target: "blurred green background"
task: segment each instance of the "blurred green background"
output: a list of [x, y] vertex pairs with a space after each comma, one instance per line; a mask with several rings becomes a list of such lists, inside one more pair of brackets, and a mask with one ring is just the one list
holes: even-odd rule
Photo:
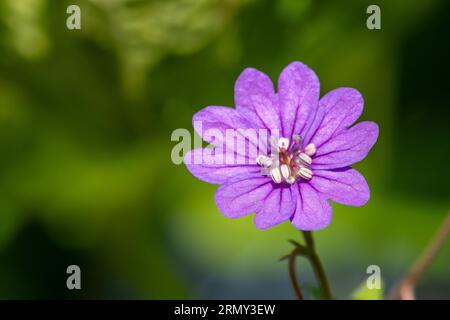
[[[292, 249], [287, 239], [299, 239], [301, 234], [288, 223], [262, 232], [254, 227], [251, 215], [235, 221], [224, 218], [214, 204], [213, 195], [216, 187], [194, 179], [184, 166], [171, 163], [171, 132], [177, 128], [191, 128], [191, 115], [207, 105], [233, 106], [233, 83], [243, 68], [253, 66], [269, 74], [275, 82], [282, 67], [297, 59], [309, 65], [320, 77], [322, 95], [335, 87], [348, 86], [358, 88], [366, 99], [363, 118], [378, 122], [381, 136], [370, 155], [355, 167], [365, 175], [373, 192], [369, 204], [357, 209], [334, 204], [332, 226], [316, 233], [318, 249], [330, 277], [335, 295], [344, 299], [367, 278], [367, 265], [379, 265], [388, 290], [416, 259], [449, 209], [449, 86], [449, 1], [376, 1], [381, 8], [382, 30], [366, 29], [366, 9], [373, 1], [253, 0], [71, 0], [1, 0], [0, 9], [0, 298], [142, 298], [146, 299], [183, 298], [294, 298], [287, 273], [287, 264], [276, 260]], [[450, 298], [450, 247], [447, 243], [416, 289], [418, 298]], [[82, 269], [82, 291], [66, 290], [66, 266], [77, 263]], [[66, 29], [66, 7], [74, 3], [81, 7], [82, 30]], [[299, 262], [299, 274], [306, 289], [316, 286], [307, 262]]]

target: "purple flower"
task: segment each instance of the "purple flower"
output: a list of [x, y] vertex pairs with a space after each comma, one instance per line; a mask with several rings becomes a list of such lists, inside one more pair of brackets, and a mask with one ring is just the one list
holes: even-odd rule
[[[196, 177], [206, 182], [220, 185], [215, 195], [215, 202], [222, 213], [229, 218], [237, 218], [255, 212], [254, 222], [259, 229], [266, 229], [288, 220], [297, 228], [303, 230], [315, 230], [323, 228], [331, 222], [332, 210], [328, 200], [352, 206], [362, 206], [369, 200], [370, 192], [364, 177], [350, 166], [364, 158], [378, 138], [378, 126], [373, 122], [367, 121], [352, 125], [361, 115], [363, 108], [363, 99], [360, 93], [352, 88], [337, 88], [319, 99], [320, 84], [317, 76], [310, 68], [299, 62], [293, 62], [283, 70], [278, 80], [278, 93], [267, 75], [253, 68], [246, 68], [235, 82], [235, 109], [210, 105], [193, 116], [194, 129], [203, 139], [216, 147], [191, 150], [184, 158], [188, 169]], [[226, 131], [232, 129], [241, 132], [247, 129], [266, 129], [272, 137], [265, 147], [259, 148], [259, 155], [249, 155], [249, 144], [261, 146], [261, 137], [245, 136], [246, 144], [238, 143], [228, 137]], [[229, 164], [212, 160], [216, 155], [242, 157], [247, 161]], [[218, 132], [214, 138], [207, 130]]]

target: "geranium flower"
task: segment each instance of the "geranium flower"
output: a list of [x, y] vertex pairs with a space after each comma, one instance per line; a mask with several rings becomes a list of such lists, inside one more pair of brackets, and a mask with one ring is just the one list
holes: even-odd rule
[[[331, 91], [319, 99], [320, 84], [317, 75], [303, 63], [293, 62], [283, 70], [278, 80], [278, 93], [267, 75], [253, 68], [244, 69], [235, 84], [235, 109], [210, 105], [193, 116], [194, 129], [207, 142], [212, 144], [213, 148], [191, 150], [184, 159], [188, 169], [195, 177], [206, 182], [220, 185], [215, 195], [215, 201], [219, 209], [226, 217], [237, 218], [255, 212], [254, 222], [258, 228], [265, 229], [289, 220], [297, 228], [303, 230], [315, 230], [323, 228], [331, 222], [332, 210], [328, 200], [352, 206], [362, 206], [369, 200], [370, 192], [364, 177], [350, 166], [364, 158], [378, 138], [378, 126], [374, 122], [366, 121], [353, 125], [363, 111], [363, 99], [360, 93], [352, 88], [339, 88]], [[241, 132], [248, 129], [266, 129], [272, 137], [266, 147], [260, 148], [258, 155], [249, 155], [249, 144], [236, 143], [226, 135], [226, 131], [232, 129]], [[247, 161], [229, 164], [214, 160], [218, 154], [224, 157], [244, 157]], [[261, 137], [245, 136], [246, 142], [255, 145], [261, 145]], [[214, 138], [211, 131], [219, 133]]]

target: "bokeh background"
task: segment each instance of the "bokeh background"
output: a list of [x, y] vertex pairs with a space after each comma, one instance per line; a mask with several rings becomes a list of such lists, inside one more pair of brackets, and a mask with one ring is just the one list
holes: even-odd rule
[[[0, 13], [0, 298], [86, 298], [162, 299], [171, 298], [257, 298], [293, 299], [286, 263], [276, 261], [292, 249], [287, 239], [300, 239], [300, 233], [287, 223], [262, 232], [254, 227], [251, 216], [236, 220], [225, 219], [212, 201], [216, 187], [194, 179], [184, 166], [171, 163], [171, 132], [177, 128], [191, 128], [191, 116], [206, 105], [233, 105], [233, 83], [244, 67], [256, 67], [276, 79], [284, 66], [297, 59], [313, 67], [321, 81], [321, 94], [340, 86], [357, 87], [366, 99], [363, 118], [378, 122], [381, 136], [369, 156], [355, 167], [367, 177], [373, 195], [366, 207], [354, 208], [333, 204], [334, 219], [330, 227], [316, 233], [317, 244], [337, 298], [350, 298], [354, 289], [366, 280], [366, 266], [379, 264], [387, 291], [417, 258], [449, 209], [450, 160], [449, 139], [450, 10], [449, 1], [397, 1], [229, 0], [1, 0]], [[447, 243], [416, 289], [418, 298], [450, 298], [450, 247]], [[82, 269], [82, 291], [69, 291], [66, 287], [66, 266], [77, 263]], [[81, 6], [82, 30], [66, 29], [66, 7], [72, 3]], [[371, 3], [381, 6], [382, 30], [366, 29], [366, 9]], [[298, 269], [305, 291], [314, 292], [315, 282], [308, 264], [301, 260]]]

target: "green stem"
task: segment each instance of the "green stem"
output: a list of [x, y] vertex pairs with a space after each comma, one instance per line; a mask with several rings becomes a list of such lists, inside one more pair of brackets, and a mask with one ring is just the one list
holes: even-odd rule
[[327, 300], [333, 300], [332, 295], [330, 287], [325, 271], [321, 262], [318, 255], [315, 250], [315, 246], [313, 236], [311, 231], [302, 231], [306, 243], [307, 251], [307, 257], [314, 271], [322, 292], [323, 298]]
[[297, 254], [295, 248], [294, 251], [288, 256], [289, 272], [290, 279], [295, 293], [298, 300], [304, 300], [298, 281], [296, 274], [295, 266], [295, 262]]

